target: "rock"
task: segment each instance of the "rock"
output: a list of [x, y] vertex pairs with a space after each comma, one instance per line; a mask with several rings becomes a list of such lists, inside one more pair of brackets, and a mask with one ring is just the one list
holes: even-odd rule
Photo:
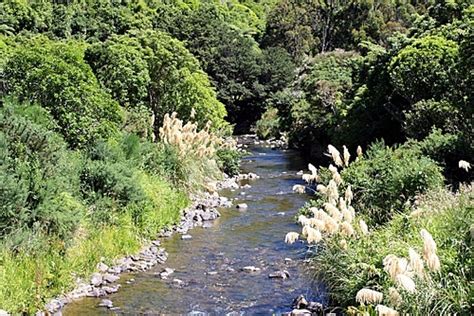
[[287, 262], [287, 264], [293, 261], [291, 258], [285, 258], [284, 260], [286, 264]]
[[192, 239], [192, 236], [188, 234], [184, 234], [186, 235], [182, 235], [181, 238], [183, 240], [188, 240]]
[[[35, 316], [46, 316], [46, 313], [43, 311], [39, 311], [35, 313]], [[3, 314], [2, 311], [4, 310], [0, 310], [0, 316], [1, 316], [10, 315], [8, 314]]]
[[258, 179], [261, 177], [257, 175], [258, 174], [253, 173], [249, 173], [248, 175], [248, 179]]
[[57, 299], [52, 299], [52, 300], [48, 302], [45, 306], [45, 308], [48, 312], [52, 312], [53, 313], [59, 310], [63, 307], [63, 305], [61, 301]]
[[216, 271], [210, 271], [205, 273], [208, 275], [217, 275], [218, 272]]
[[107, 299], [102, 299], [100, 303], [97, 305], [100, 307], [104, 307], [109, 308], [109, 309], [113, 307], [113, 302], [111, 300]]
[[242, 268], [242, 271], [251, 273], [252, 272], [256, 272], [260, 271], [260, 268], [253, 266], [246, 266]]
[[269, 274], [269, 278], [273, 278], [286, 279], [290, 277], [290, 275], [288, 271], [286, 270], [282, 270], [284, 271], [278, 271]]
[[[322, 304], [317, 302], [310, 302], [306, 308], [312, 312], [322, 312], [324, 309]], [[327, 315], [329, 315], [328, 313]]]
[[246, 209], [248, 208], [248, 205], [245, 203], [239, 203], [241, 204], [237, 204], [236, 207], [238, 209], [243, 209], [241, 210]]
[[179, 279], [176, 278], [172, 280], [173, 284], [174, 284], [178, 286], [184, 286], [184, 281], [183, 281]]
[[163, 279], [167, 279], [169, 275], [170, 276], [173, 272], [174, 274], [174, 270], [170, 268], [166, 268], [160, 273], [160, 277]]
[[116, 275], [108, 273], [103, 276], [103, 280], [104, 280], [108, 283], [113, 283], [120, 279], [120, 277]]
[[107, 265], [101, 262], [100, 261], [97, 265], [97, 270], [102, 273], [108, 272], [106, 271], [110, 268]]
[[153, 242], [152, 240], [152, 244], [155, 246], [159, 247], [161, 244], [162, 243], [158, 240], [154, 240]]
[[120, 284], [113, 286], [103, 286], [102, 289], [108, 294], [112, 294], [118, 292], [119, 288], [120, 288]]
[[210, 228], [214, 225], [212, 223], [208, 222], [205, 223], [201, 226], [204, 228]]
[[302, 175], [305, 173], [303, 172], [305, 171], [301, 170], [297, 172], [296, 175]]
[[244, 185], [240, 188], [246, 189], [250, 189], [251, 187], [251, 185], [247, 184]]
[[312, 315], [311, 311], [310, 311], [306, 309], [295, 309], [289, 314], [292, 316], [301, 316], [306, 315], [310, 316]]
[[108, 273], [115, 274], [119, 274], [123, 271], [122, 270], [120, 266], [113, 266], [115, 267], [110, 267], [107, 271]]
[[102, 276], [100, 273], [93, 273], [91, 277], [90, 284], [96, 287], [100, 286], [101, 285], [103, 281]]
[[306, 308], [308, 305], [308, 303], [304, 296], [305, 295], [299, 295], [298, 297], [293, 300], [292, 305], [293, 308], [298, 309]]
[[242, 196], [246, 195], [246, 192], [240, 192], [241, 197]]

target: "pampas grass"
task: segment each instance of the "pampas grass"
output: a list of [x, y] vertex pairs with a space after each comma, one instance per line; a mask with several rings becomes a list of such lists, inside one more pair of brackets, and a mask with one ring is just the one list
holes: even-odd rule
[[299, 234], [295, 232], [290, 232], [286, 234], [285, 239], [285, 243], [292, 244], [298, 240], [299, 236]]
[[363, 235], [368, 235], [369, 233], [368, 227], [364, 220], [360, 219], [359, 222], [359, 226]]
[[404, 274], [398, 274], [396, 277], [396, 281], [397, 285], [403, 288], [408, 292], [412, 294], [416, 292], [416, 287], [415, 283], [412, 279], [412, 278]]
[[343, 146], [343, 151], [344, 163], [345, 167], [348, 167], [349, 166], [350, 156], [351, 156], [346, 146], [344, 144]]
[[359, 290], [356, 295], [356, 301], [362, 304], [377, 304], [383, 301], [383, 293], [369, 289], [365, 288], [360, 290]]
[[465, 170], [467, 172], [469, 172], [469, 170], [471, 167], [470, 163], [464, 160], [460, 160], [458, 163], [458, 167]]
[[336, 166], [343, 167], [343, 162], [341, 158], [340, 152], [332, 145], [328, 145], [328, 151], [333, 160], [336, 165]]
[[392, 287], [390, 287], [389, 290], [389, 300], [391, 305], [396, 307], [402, 304], [403, 302], [403, 301], [402, 297], [396, 288]]
[[421, 278], [424, 276], [424, 265], [423, 261], [420, 256], [414, 249], [410, 247], [408, 251], [409, 255], [409, 264], [415, 275]]
[[389, 307], [382, 305], [378, 304], [375, 308], [379, 316], [399, 316], [399, 313], [395, 310]]

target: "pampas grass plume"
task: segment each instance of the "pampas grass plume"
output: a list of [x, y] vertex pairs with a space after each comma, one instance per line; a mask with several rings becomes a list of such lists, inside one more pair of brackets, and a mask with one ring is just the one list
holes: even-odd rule
[[464, 160], [460, 160], [458, 163], [458, 167], [465, 170], [467, 172], [469, 172], [469, 170], [471, 167], [470, 163]]
[[354, 235], [354, 230], [351, 224], [347, 222], [342, 222], [340, 225], [341, 234], [342, 234], [349, 237], [353, 235]]
[[364, 289], [359, 290], [356, 295], [356, 301], [363, 304], [375, 304], [380, 303], [383, 299], [383, 293], [369, 289], [364, 288]]
[[417, 276], [421, 278], [424, 274], [424, 265], [420, 255], [412, 248], [408, 248], [410, 249], [408, 250], [410, 263], [409, 262], [410, 267]]
[[285, 238], [285, 242], [289, 244], [293, 244], [299, 238], [299, 234], [295, 232], [290, 232], [286, 234]]
[[378, 316], [399, 316], [399, 313], [395, 310], [389, 307], [382, 305], [378, 304], [375, 308], [378, 314]]
[[343, 162], [341, 158], [340, 152], [332, 145], [328, 145], [328, 149], [329, 153], [331, 156], [334, 162], [337, 166], [341, 167], [343, 166]]
[[347, 167], [349, 165], [350, 157], [351, 156], [346, 146], [344, 145], [343, 144], [343, 149], [344, 165]]
[[416, 292], [416, 287], [414, 281], [408, 276], [404, 274], [398, 274], [396, 277], [396, 282], [399, 286], [404, 288], [407, 292], [412, 293], [412, 294]]
[[390, 287], [389, 290], [389, 300], [391, 304], [392, 305], [396, 307], [397, 306], [401, 305], [403, 302], [402, 296], [400, 294], [396, 288], [392, 287]]
[[361, 231], [364, 235], [368, 235], [369, 233], [368, 227], [364, 220], [360, 219], [359, 224], [359, 228], [360, 226]]

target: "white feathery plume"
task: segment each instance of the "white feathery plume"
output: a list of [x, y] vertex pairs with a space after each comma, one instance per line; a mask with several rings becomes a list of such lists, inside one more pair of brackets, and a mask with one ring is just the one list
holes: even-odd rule
[[339, 225], [337, 221], [333, 218], [331, 217], [329, 217], [325, 219], [325, 231], [329, 234], [335, 234], [339, 229]]
[[432, 236], [427, 230], [423, 229], [420, 232], [420, 234], [422, 238], [424, 243], [423, 248], [424, 252], [424, 256], [425, 260], [430, 256], [430, 254], [436, 253], [436, 248], [437, 250], [436, 244]]
[[358, 157], [362, 157], [363, 153], [361, 146], [359, 145], [356, 150], [357, 154]]
[[310, 163], [308, 165], [308, 170], [310, 170], [311, 174], [314, 176], [318, 175], [317, 174], [317, 168], [313, 165]]
[[328, 199], [337, 200], [339, 199], [338, 187], [336, 182], [334, 180], [330, 180], [328, 185], [327, 188], [327, 195]]
[[340, 225], [341, 234], [345, 236], [351, 237], [350, 236], [354, 235], [354, 230], [351, 224], [347, 222], [342, 222]]
[[331, 163], [328, 168], [333, 175], [338, 172], [338, 170], [335, 166], [334, 167]]
[[314, 218], [310, 218], [309, 220], [309, 224], [310, 226], [319, 230], [322, 231], [325, 229], [325, 222], [322, 220]]
[[321, 184], [319, 184], [316, 186], [316, 190], [322, 194], [325, 195], [327, 194], [327, 187]]
[[322, 237], [322, 236], [319, 230], [306, 226], [307, 227], [307, 242], [311, 244], [312, 243], [317, 243], [321, 241]]
[[347, 167], [349, 165], [350, 157], [351, 156], [346, 146], [344, 145], [343, 144], [343, 149], [344, 165]]
[[384, 271], [388, 273], [391, 278], [391, 279], [395, 281], [398, 274], [403, 273], [399, 264], [399, 258], [392, 254], [388, 254], [383, 260]]
[[414, 281], [408, 276], [404, 274], [398, 274], [396, 277], [396, 281], [397, 285], [404, 288], [407, 292], [411, 293], [415, 293], [416, 291], [416, 287]]
[[309, 221], [309, 217], [308, 219], [305, 215], [299, 215], [298, 218], [298, 222], [303, 226], [308, 225]]
[[332, 145], [328, 145], [328, 151], [330, 154], [334, 162], [337, 166], [342, 167], [343, 165], [343, 161], [342, 163], [340, 152]]
[[399, 316], [399, 313], [395, 310], [389, 307], [382, 305], [378, 304], [375, 308], [378, 314], [378, 316]]
[[350, 205], [353, 198], [353, 194], [352, 192], [351, 185], [348, 185], [345, 191], [345, 199], [348, 205]]
[[368, 235], [369, 234], [369, 230], [367, 225], [364, 220], [360, 219], [359, 224], [359, 228], [360, 226], [361, 231], [364, 235]]
[[469, 172], [469, 170], [471, 167], [470, 163], [464, 160], [460, 160], [458, 163], [458, 167], [465, 170], [467, 172]]
[[346, 240], [345, 239], [341, 239], [339, 243], [339, 244], [341, 248], [341, 249], [346, 250], [348, 249], [348, 244]]
[[431, 271], [435, 271], [435, 272], [440, 270], [440, 262], [439, 258], [436, 253], [431, 253], [427, 259], [425, 259], [428, 267]]
[[285, 243], [292, 244], [299, 238], [299, 234], [295, 232], [290, 232], [286, 234], [285, 239]]
[[335, 181], [338, 186], [342, 184], [343, 182], [343, 180], [339, 173], [340, 172], [337, 172], [333, 173], [332, 179]]
[[412, 248], [409, 248], [408, 252], [409, 254], [410, 264], [409, 262], [410, 267], [418, 277], [422, 278], [424, 275], [424, 265], [420, 255]]
[[400, 294], [396, 288], [392, 287], [390, 287], [389, 290], [389, 298], [390, 304], [396, 307], [397, 306], [401, 305], [403, 302], [402, 296]]
[[380, 303], [383, 299], [383, 293], [369, 289], [365, 288], [360, 290], [359, 290], [356, 295], [356, 301], [363, 304], [375, 304]]
[[301, 185], [294, 185], [292, 189], [295, 192], [300, 194], [304, 194], [305, 192], [305, 186]]
[[324, 203], [324, 208], [328, 214], [336, 220], [339, 221], [342, 219], [342, 215], [341, 213], [336, 206], [331, 203]]

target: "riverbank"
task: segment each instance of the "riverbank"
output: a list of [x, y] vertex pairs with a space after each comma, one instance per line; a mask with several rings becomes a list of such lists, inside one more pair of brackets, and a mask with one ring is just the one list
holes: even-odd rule
[[[168, 257], [164, 264], [159, 264], [143, 272], [122, 275], [123, 285], [119, 292], [106, 296], [123, 314], [180, 314], [197, 313], [224, 314], [242, 312], [252, 314], [282, 314], [292, 310], [291, 302], [297, 296], [303, 293], [308, 300], [324, 302], [324, 289], [315, 290], [311, 286], [304, 262], [307, 255], [307, 247], [302, 243], [289, 247], [284, 242], [284, 232], [297, 226], [291, 220], [302, 205], [308, 200], [307, 196], [294, 194], [291, 190], [293, 184], [300, 181], [297, 173], [306, 164], [297, 152], [289, 150], [273, 150], [265, 144], [254, 145], [253, 138], [245, 142], [250, 153], [241, 161], [241, 172], [248, 176], [240, 176], [239, 188], [222, 190], [219, 194], [233, 202], [233, 208], [219, 208], [220, 217], [188, 232], [178, 233], [161, 240], [160, 246], [166, 249]], [[63, 311], [64, 315], [92, 314], [97, 315], [107, 315], [111, 311], [106, 307], [98, 307], [103, 299], [88, 297], [68, 305]], [[248, 207], [238, 208], [242, 203]], [[133, 277], [133, 283], [127, 283]]]
[[[96, 267], [96, 271], [86, 278], [77, 280], [75, 287], [72, 291], [51, 300], [44, 306], [47, 313], [53, 314], [64, 308], [66, 304], [84, 297], [103, 297], [118, 292], [121, 286], [120, 275], [124, 273], [145, 271], [157, 264], [162, 264], [166, 262], [168, 254], [165, 248], [161, 247], [161, 242], [162, 238], [169, 237], [175, 233], [185, 235], [188, 231], [194, 227], [205, 225], [206, 222], [214, 220], [221, 215], [216, 207], [229, 207], [233, 204], [226, 198], [220, 197], [218, 193], [201, 192], [196, 194], [191, 195], [191, 205], [181, 211], [179, 223], [163, 228], [158, 234], [156, 239], [149, 241], [143, 241], [140, 249], [138, 252], [110, 261], [110, 258], [102, 258]], [[238, 187], [237, 181], [238, 177], [227, 177], [225, 180], [217, 182], [217, 187], [221, 189]], [[110, 300], [104, 299], [101, 305], [113, 310], [113, 305]], [[46, 313], [39, 311], [36, 315], [46, 315]], [[112, 262], [110, 266], [103, 262], [105, 261]]]

